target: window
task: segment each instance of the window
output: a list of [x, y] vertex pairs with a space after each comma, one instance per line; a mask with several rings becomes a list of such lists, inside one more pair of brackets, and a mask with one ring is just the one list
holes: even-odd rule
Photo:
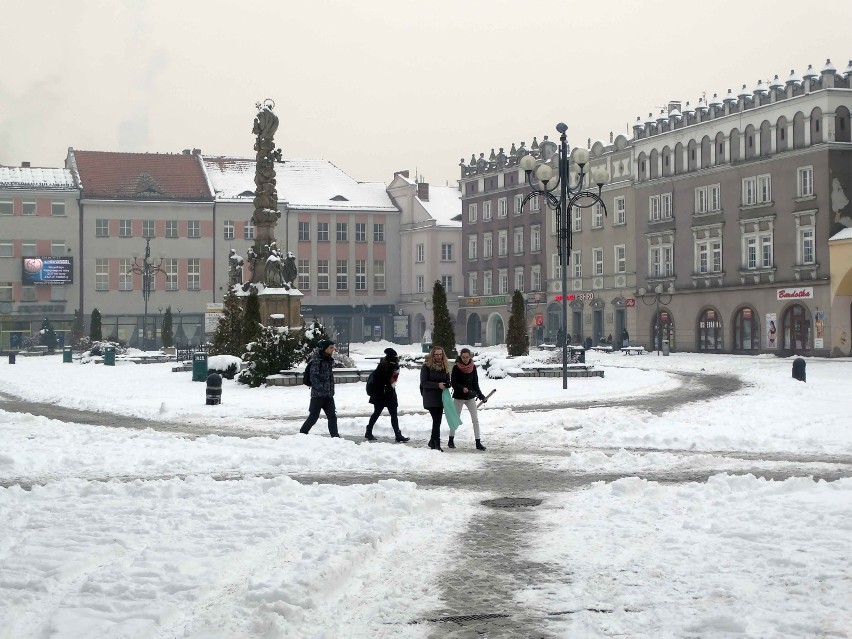
[[373, 237], [373, 242], [385, 242], [385, 224], [381, 223], [374, 224]]
[[298, 276], [297, 285], [300, 290], [310, 290], [310, 260], [297, 260], [297, 266]]
[[484, 234], [483, 251], [483, 259], [490, 259], [493, 254], [493, 248], [492, 235], [490, 232]]
[[743, 187], [742, 204], [746, 206], [771, 203], [771, 175], [762, 175], [757, 177], [744, 178], [742, 182]]
[[531, 266], [531, 291], [542, 291], [541, 272], [541, 268], [539, 265]]
[[624, 197], [616, 197], [614, 200], [615, 218], [614, 225], [622, 225], [626, 223], [626, 202]]
[[317, 290], [325, 291], [329, 290], [329, 260], [317, 260]]
[[524, 268], [522, 267], [516, 267], [514, 271], [515, 279], [515, 285], [514, 290], [524, 292], [525, 277]]
[[626, 245], [616, 245], [614, 248], [614, 269], [615, 273], [626, 273]]
[[178, 238], [178, 224], [176, 220], [167, 220], [165, 224], [165, 238]]
[[23, 285], [21, 289], [21, 301], [26, 302], [33, 302], [37, 300], [37, 296], [36, 287], [31, 285]]
[[506, 256], [508, 253], [508, 230], [502, 230], [498, 232], [498, 256]]
[[721, 240], [717, 239], [705, 239], [696, 241], [695, 250], [695, 256], [696, 258], [695, 269], [698, 274], [717, 273], [722, 272], [722, 249]]
[[492, 220], [492, 210], [490, 201], [483, 202], [483, 220]]
[[472, 203], [474, 204], [469, 204], [468, 209], [468, 220], [471, 224], [477, 222], [478, 216], [477, 207], [477, 203]]
[[28, 216], [36, 215], [37, 210], [35, 201], [25, 200], [21, 203], [23, 208], [22, 213], [23, 215]]
[[235, 240], [235, 228], [233, 220], [225, 220], [223, 227], [223, 240]]
[[298, 241], [309, 242], [311, 238], [310, 223], [309, 221], [299, 221], [297, 227], [298, 237]]
[[109, 237], [109, 224], [107, 219], [96, 219], [95, 224], [95, 233], [96, 237]]
[[127, 258], [119, 258], [119, 278], [118, 287], [119, 291], [129, 291], [133, 290], [133, 274], [132, 270], [133, 262]]
[[530, 200], [530, 211], [540, 211], [540, 199], [538, 194], [535, 194]]
[[807, 167], [798, 168], [798, 178], [797, 182], [798, 186], [798, 191], [797, 193], [798, 197], [808, 197], [814, 195], [813, 170], [812, 165]]
[[244, 227], [243, 232], [243, 236], [244, 240], [249, 241], [254, 240], [255, 236], [255, 226], [252, 225], [251, 222], [247, 222]]
[[13, 282], [0, 282], [0, 301], [13, 301]]
[[385, 260], [374, 260], [373, 265], [373, 272], [374, 284], [373, 289], [377, 291], [381, 291], [385, 290]]
[[478, 273], [474, 272], [469, 273], [468, 290], [468, 294], [471, 296], [477, 296]]
[[155, 238], [155, 228], [153, 220], [143, 220], [142, 225], [142, 234], [143, 238]]
[[773, 239], [771, 231], [750, 233], [742, 238], [745, 246], [745, 253], [744, 258], [745, 264], [745, 268], [750, 270], [772, 268], [773, 262]]
[[50, 285], [50, 300], [53, 302], [62, 302], [66, 301], [65, 285]]
[[164, 260], [163, 268], [164, 266], [166, 280], [165, 287], [167, 291], [174, 291], [178, 290], [178, 260], [175, 258], [169, 258]]
[[582, 210], [577, 207], [572, 208], [572, 232], [582, 232]]
[[507, 198], [503, 197], [503, 198], [498, 199], [498, 210], [497, 214], [498, 218], [507, 218]]
[[22, 257], [36, 257], [36, 242], [32, 240], [24, 240], [21, 244], [21, 253]]
[[660, 203], [662, 219], [671, 219], [673, 214], [672, 205], [672, 197], [671, 193], [669, 193], [660, 195]]
[[760, 348], [759, 329], [757, 321], [757, 314], [752, 308], [742, 308], [736, 315], [734, 321], [735, 326], [734, 339], [734, 350], [757, 350]]
[[453, 261], [453, 243], [441, 243], [441, 261]]
[[109, 291], [109, 263], [108, 259], [102, 258], [97, 258], [95, 268], [95, 291]]
[[0, 215], [4, 215], [9, 216], [13, 215], [14, 210], [13, 207], [13, 201], [9, 200], [0, 200]]
[[187, 238], [201, 238], [200, 227], [200, 221], [196, 220], [192, 220], [187, 222]]
[[421, 263], [425, 262], [425, 245], [421, 243], [416, 245], [415, 252], [416, 258], [416, 262]]
[[575, 250], [577, 251], [572, 251], [571, 258], [572, 269], [573, 271], [572, 278], [582, 278], [583, 273], [582, 270], [582, 254], [580, 250]]
[[425, 283], [423, 275], [416, 275], [416, 293], [424, 293], [425, 289]]
[[660, 212], [660, 196], [656, 195], [649, 198], [649, 220], [653, 222], [654, 221], [658, 221], [661, 219]]
[[119, 220], [119, 237], [126, 238], [132, 237], [132, 227], [131, 220]]
[[355, 259], [355, 291], [367, 291], [367, 274], [366, 259]]
[[673, 246], [670, 244], [663, 244], [651, 247], [649, 254], [649, 272], [652, 277], [668, 277], [674, 274], [673, 267]]
[[598, 247], [593, 249], [593, 274], [597, 276], [603, 275], [604, 271], [603, 265], [604, 263], [604, 251], [602, 247]]
[[447, 293], [453, 292], [453, 275], [441, 275], [441, 281], [442, 285]]
[[722, 323], [715, 310], [709, 309], [703, 312], [699, 318], [699, 327], [698, 334], [699, 342], [698, 347], [700, 351], [721, 350], [723, 347], [723, 338]]
[[799, 263], [802, 264], [810, 265], [815, 263], [814, 229], [811, 225], [810, 227], [803, 227], [799, 229], [799, 249], [800, 253], [799, 258]]
[[523, 254], [524, 250], [524, 227], [514, 227], [513, 234], [514, 254], [519, 255]]
[[355, 222], [355, 242], [367, 242], [366, 229], [366, 223], [360, 222]]
[[477, 260], [477, 251], [478, 245], [477, 236], [471, 235], [468, 239], [468, 259], [473, 260]]
[[66, 252], [66, 245], [64, 241], [51, 241], [51, 257], [64, 257]]
[[346, 223], [336, 222], [336, 240], [339, 242], [348, 242], [348, 224]]
[[336, 290], [348, 290], [349, 286], [348, 281], [348, 264], [347, 260], [336, 260]]
[[603, 227], [603, 208], [600, 203], [596, 203], [593, 207], [592, 224], [592, 228], [598, 228], [598, 229]]
[[536, 253], [540, 252], [541, 248], [541, 229], [540, 225], [534, 225], [530, 227], [530, 252]]
[[492, 271], [485, 271], [483, 274], [483, 295], [492, 295]]
[[317, 240], [321, 242], [325, 242], [329, 241], [329, 223], [325, 222], [317, 222]]
[[695, 213], [699, 214], [708, 212], [709, 210], [708, 194], [707, 187], [695, 188]]
[[506, 269], [500, 269], [498, 272], [498, 294], [506, 294], [508, 291], [508, 274]]
[[514, 195], [514, 215], [518, 216], [522, 214], [522, 204], [524, 196], [522, 195]]
[[200, 266], [200, 258], [189, 258], [187, 261], [187, 290], [194, 291], [200, 290], [200, 275], [201, 271]]
[[55, 217], [62, 217], [66, 216], [65, 201], [55, 200], [51, 202], [51, 215]]
[[14, 251], [13, 242], [9, 240], [2, 240], [0, 243], [0, 258], [9, 258], [14, 257]]
[[561, 261], [560, 256], [557, 252], [551, 255], [552, 263], [552, 269], [553, 278], [557, 279], [561, 279]]

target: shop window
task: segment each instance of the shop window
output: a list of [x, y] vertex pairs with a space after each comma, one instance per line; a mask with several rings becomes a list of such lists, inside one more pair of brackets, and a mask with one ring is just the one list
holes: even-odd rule
[[736, 314], [734, 320], [734, 350], [741, 351], [755, 351], [760, 349], [760, 342], [759, 327], [757, 319], [757, 314], [752, 308], [742, 308]]
[[723, 347], [722, 330], [722, 322], [716, 310], [711, 309], [707, 309], [699, 316], [698, 333], [698, 349], [701, 351], [721, 351]]

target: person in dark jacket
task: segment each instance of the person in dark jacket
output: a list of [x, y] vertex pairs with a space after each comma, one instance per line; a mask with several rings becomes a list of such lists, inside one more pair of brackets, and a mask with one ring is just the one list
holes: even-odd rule
[[624, 328], [621, 335], [622, 347], [628, 347], [629, 345], [629, 334], [626, 328]]
[[299, 432], [307, 434], [318, 419], [320, 410], [324, 410], [328, 423], [328, 429], [331, 437], [339, 437], [334, 396], [335, 387], [333, 373], [334, 361], [332, 355], [335, 343], [328, 339], [320, 341], [317, 351], [308, 363], [311, 386], [311, 395], [308, 415]]
[[442, 397], [443, 389], [450, 386], [450, 369], [443, 347], [435, 346], [430, 351], [420, 372], [420, 386], [423, 398], [423, 407], [428, 410], [432, 418], [432, 424], [431, 437], [428, 445], [432, 449], [443, 452], [440, 443], [440, 428], [443, 411], [443, 404]]
[[375, 406], [366, 428], [365, 438], [370, 441], [377, 440], [372, 431], [375, 424], [383, 409], [387, 408], [391, 419], [391, 423], [395, 436], [396, 442], [408, 442], [410, 438], [403, 436], [399, 428], [397, 411], [398, 405], [398, 400], [395, 386], [398, 379], [400, 368], [397, 352], [392, 347], [384, 350], [385, 357], [381, 359], [373, 374], [373, 386], [369, 401]]
[[[480, 389], [476, 367], [472, 359], [472, 352], [467, 348], [462, 348], [451, 372], [451, 383], [455, 409], [460, 416], [463, 407], [467, 407], [470, 414], [474, 432], [476, 449], [483, 451], [487, 449], [481, 444], [478, 416], [477, 401], [487, 402], [486, 398]], [[448, 441], [448, 448], [455, 448], [454, 438], [451, 434]]]

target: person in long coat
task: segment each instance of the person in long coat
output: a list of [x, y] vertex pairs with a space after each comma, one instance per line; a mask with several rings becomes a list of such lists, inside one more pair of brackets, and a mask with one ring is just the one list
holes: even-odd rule
[[399, 376], [400, 367], [397, 353], [392, 347], [384, 350], [385, 357], [381, 359], [373, 374], [373, 385], [369, 400], [374, 406], [374, 410], [366, 427], [365, 438], [370, 441], [375, 441], [377, 437], [373, 436], [373, 428], [382, 411], [387, 408], [391, 419], [391, 423], [397, 442], [408, 442], [410, 438], [403, 436], [399, 427], [397, 411], [398, 405], [398, 400], [395, 386]]
[[[451, 383], [455, 409], [460, 417], [462, 408], [466, 406], [470, 415], [474, 431], [476, 450], [486, 451], [486, 447], [481, 443], [478, 416], [477, 401], [487, 401], [479, 386], [477, 369], [472, 359], [472, 352], [467, 348], [462, 348], [451, 372]], [[450, 434], [447, 446], [455, 449], [454, 436]]]
[[441, 439], [440, 429], [443, 412], [443, 405], [442, 394], [444, 389], [450, 387], [450, 368], [443, 348], [435, 345], [430, 351], [420, 372], [420, 386], [422, 394], [424, 408], [428, 410], [432, 418], [432, 424], [431, 437], [428, 444], [431, 449], [443, 452], [440, 443]]

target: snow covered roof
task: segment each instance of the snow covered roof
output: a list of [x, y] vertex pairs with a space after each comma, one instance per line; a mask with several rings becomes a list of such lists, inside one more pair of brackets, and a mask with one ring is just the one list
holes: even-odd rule
[[429, 185], [429, 201], [424, 201], [418, 198], [418, 200], [427, 212], [436, 222], [438, 226], [442, 226], [461, 227], [462, 204], [459, 189], [455, 187]]
[[838, 240], [847, 240], [852, 239], [852, 228], [847, 227], [838, 232], [828, 239], [829, 241]]
[[48, 168], [10, 167], [0, 166], [0, 188], [5, 189], [52, 190], [71, 190], [76, 188], [72, 172], [63, 168]]
[[[275, 165], [278, 199], [287, 202], [292, 209], [376, 210], [394, 211], [398, 210], [387, 193], [383, 183], [358, 182], [327, 160], [319, 159], [287, 159]], [[204, 166], [218, 200], [254, 199], [255, 159], [211, 155], [203, 158]]]

